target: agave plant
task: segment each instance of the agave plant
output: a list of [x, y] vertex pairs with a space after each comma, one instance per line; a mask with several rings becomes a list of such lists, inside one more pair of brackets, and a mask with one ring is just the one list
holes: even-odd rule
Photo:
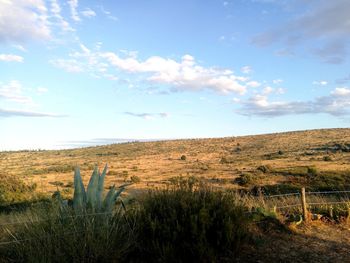
[[113, 185], [107, 194], [103, 201], [104, 180], [107, 172], [107, 164], [100, 175], [97, 166], [95, 167], [86, 190], [85, 190], [80, 173], [79, 167], [75, 168], [74, 179], [74, 186], [73, 207], [75, 212], [90, 211], [95, 212], [112, 213], [116, 201], [120, 196], [120, 195], [128, 184], [123, 185], [117, 188]]

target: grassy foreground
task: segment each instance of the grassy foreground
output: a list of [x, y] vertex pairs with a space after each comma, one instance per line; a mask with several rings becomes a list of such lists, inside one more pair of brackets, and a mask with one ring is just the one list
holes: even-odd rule
[[204, 186], [194, 185], [191, 180], [182, 180], [179, 184], [162, 191], [152, 191], [141, 196], [123, 208], [122, 204], [117, 205], [116, 209], [110, 214], [99, 213], [78, 215], [69, 207], [62, 207], [56, 201], [21, 215], [19, 220], [28, 222], [26, 224], [8, 227], [6, 240], [18, 241], [1, 247], [2, 260], [10, 262], [186, 262], [190, 261], [211, 262], [231, 261], [238, 256], [240, 247], [249, 239], [249, 217], [244, 212], [243, 206], [238, 204], [233, 193], [216, 191]]

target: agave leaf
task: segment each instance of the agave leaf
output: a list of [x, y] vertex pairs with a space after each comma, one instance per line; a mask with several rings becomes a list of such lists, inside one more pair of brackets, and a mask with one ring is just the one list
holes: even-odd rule
[[98, 209], [100, 209], [102, 205], [102, 197], [104, 189], [104, 181], [107, 171], [108, 167], [107, 164], [106, 164], [102, 173], [99, 177], [98, 183], [97, 196], [97, 205]]
[[80, 173], [80, 169], [77, 167], [75, 168], [74, 179], [74, 187], [73, 206], [74, 210], [77, 212], [81, 211], [84, 207], [85, 209], [86, 201], [86, 195], [84, 187]]
[[125, 190], [125, 186], [121, 186], [120, 188], [119, 186], [118, 192], [117, 190], [114, 196], [114, 202], [117, 200], [121, 193]]
[[103, 203], [104, 212], [111, 212], [114, 204], [115, 188], [114, 184], [111, 189], [108, 192]]
[[96, 166], [90, 179], [87, 189], [87, 204], [89, 208], [95, 209], [97, 205], [97, 194], [98, 190], [99, 174], [97, 166]]

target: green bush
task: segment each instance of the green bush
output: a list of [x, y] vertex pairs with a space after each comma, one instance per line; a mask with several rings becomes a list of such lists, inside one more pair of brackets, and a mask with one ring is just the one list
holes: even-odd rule
[[183, 155], [179, 158], [184, 161], [187, 159], [185, 155]]
[[28, 200], [30, 200], [33, 196], [33, 194], [37, 187], [37, 186], [36, 182], [30, 185], [26, 184], [21, 180], [15, 177], [3, 176], [1, 176], [0, 185], [0, 206], [8, 205], [13, 203], [22, 202]]
[[317, 176], [318, 174], [318, 172], [316, 168], [312, 167], [307, 167], [307, 176], [311, 178], [311, 179]]
[[264, 173], [270, 172], [272, 169], [270, 165], [262, 165], [258, 167], [257, 166], [257, 170], [258, 170]]
[[253, 175], [251, 174], [241, 174], [240, 177], [236, 178], [236, 182], [240, 185], [242, 186], [246, 186], [249, 185], [254, 184], [255, 181]]
[[195, 185], [191, 182], [185, 183], [183, 180], [181, 186], [174, 186], [166, 190], [160, 191], [152, 191], [142, 199], [141, 207], [136, 220], [137, 243], [131, 261], [164, 262], [218, 262], [225, 257], [235, 258], [241, 245], [247, 237], [247, 219], [244, 214], [242, 207], [235, 205], [233, 194], [210, 190], [206, 187]]
[[138, 176], [134, 175], [130, 177], [131, 182], [133, 183], [137, 183], [141, 182], [141, 178]]
[[332, 158], [329, 156], [324, 156], [323, 159], [325, 161], [332, 161]]

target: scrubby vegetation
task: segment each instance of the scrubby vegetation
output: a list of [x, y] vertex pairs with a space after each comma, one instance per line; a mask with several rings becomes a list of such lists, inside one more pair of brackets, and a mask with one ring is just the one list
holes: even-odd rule
[[[19, 262], [108, 262], [112, 261], [155, 262], [186, 262], [190, 261], [211, 262], [237, 258], [239, 249], [249, 236], [248, 227], [249, 218], [244, 212], [244, 207], [236, 202], [234, 194], [217, 191], [200, 184], [198, 180], [178, 178], [168, 189], [157, 191], [152, 191], [140, 197], [137, 203], [122, 205], [117, 199], [121, 191], [115, 192], [113, 187], [102, 201], [100, 193], [106, 171], [105, 169], [100, 176], [95, 168], [86, 191], [81, 181], [79, 170], [75, 174], [75, 189], [72, 207], [62, 200], [59, 192], [50, 203], [42, 206], [22, 216], [21, 220], [26, 222], [8, 231], [7, 239], [13, 240], [8, 246], [0, 250], [3, 260]], [[109, 206], [109, 201], [118, 205]]]
[[30, 184], [26, 184], [21, 180], [15, 177], [6, 176], [2, 175], [4, 176], [1, 176], [0, 185], [0, 206], [3, 206], [30, 200], [33, 196], [33, 193], [36, 189], [38, 184], [34, 183]]
[[[256, 262], [264, 253], [278, 258], [280, 262], [287, 262], [269, 247], [264, 247], [270, 237], [272, 249], [281, 238], [299, 240], [307, 237], [283, 231], [283, 226], [294, 230], [301, 217], [299, 189], [304, 186], [307, 192], [317, 191], [350, 190], [350, 171], [349, 154], [350, 130], [325, 130], [264, 135], [233, 138], [190, 140], [122, 144], [61, 151], [28, 151], [0, 153], [0, 169], [7, 174], [0, 177], [0, 223], [6, 223], [5, 227], [0, 228], [0, 242], [12, 242], [0, 247], [1, 261], [18, 262], [165, 262], [173, 261], [231, 262], [236, 259], [240, 262]], [[332, 228], [346, 226], [350, 221], [349, 192], [330, 195], [307, 195], [307, 202], [318, 204], [307, 206], [318, 222], [326, 222], [330, 234]], [[82, 197], [80, 209], [73, 209], [77, 183], [72, 181], [72, 172], [75, 166], [80, 165], [82, 172], [79, 185], [89, 185], [89, 178], [84, 172], [93, 169], [96, 164], [110, 163], [110, 171], [102, 175], [105, 186], [99, 189], [98, 202], [94, 205], [88, 199], [89, 187], [81, 187], [81, 193], [85, 192], [86, 196]], [[113, 189], [113, 197], [119, 189], [112, 185], [129, 185], [120, 197], [109, 199], [113, 201], [112, 209], [107, 212], [103, 209], [109, 190]], [[269, 198], [265, 195], [297, 193], [291, 196]], [[99, 185], [101, 176], [96, 169], [93, 185]], [[300, 255], [291, 245], [291, 254]], [[257, 253], [257, 258], [251, 258], [249, 252]], [[332, 242], [331, 248], [340, 244]], [[20, 221], [27, 224], [11, 224]], [[297, 230], [304, 228], [300, 223]], [[317, 245], [321, 241], [314, 239]], [[288, 241], [280, 244], [289, 245]], [[317, 255], [323, 252], [317, 250]]]
[[146, 258], [151, 262], [218, 262], [228, 258], [233, 259], [237, 257], [238, 250], [247, 239], [248, 235], [248, 219], [244, 212], [243, 206], [235, 203], [235, 195], [218, 191], [214, 191], [205, 186], [199, 186], [192, 180], [180, 180], [170, 188], [160, 191], [152, 191], [145, 196], [142, 200], [136, 223], [137, 232], [137, 237], [136, 250], [134, 254], [141, 261]]

